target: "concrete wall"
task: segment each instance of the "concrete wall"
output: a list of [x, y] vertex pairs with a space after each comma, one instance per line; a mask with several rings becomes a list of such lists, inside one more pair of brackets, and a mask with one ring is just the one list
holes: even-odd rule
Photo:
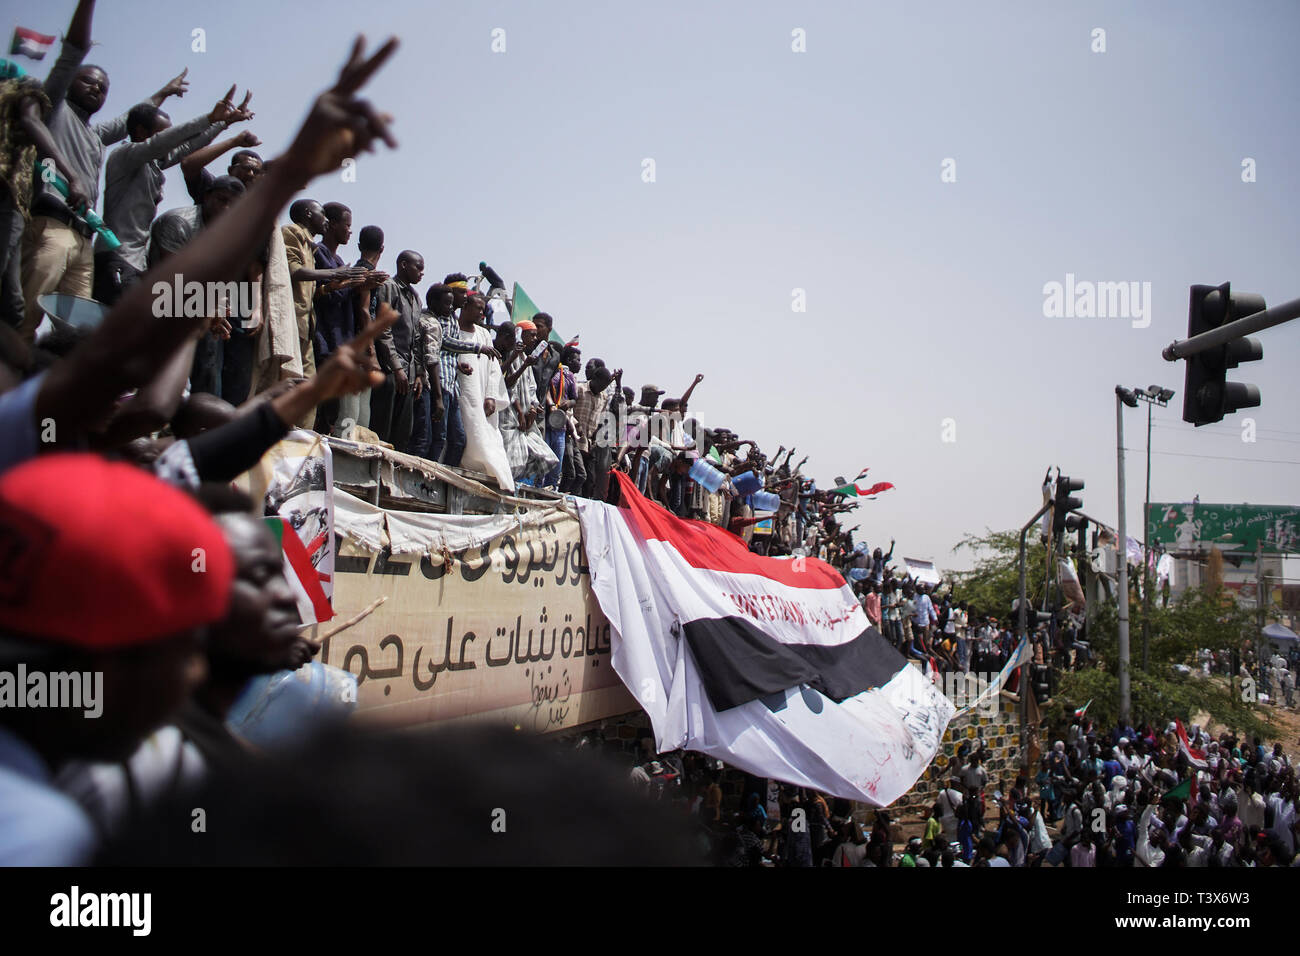
[[971, 750], [978, 748], [978, 739], [981, 735], [985, 742], [984, 764], [989, 776], [988, 792], [1004, 788], [1000, 785], [1005, 776], [1007, 788], [1014, 783], [1019, 764], [1019, 719], [1018, 704], [1001, 696], [996, 716], [981, 716], [976, 712], [954, 720], [946, 731], [939, 754], [914, 787], [890, 809], [897, 811], [928, 809], [949, 777], [957, 749], [963, 741], [969, 741]]

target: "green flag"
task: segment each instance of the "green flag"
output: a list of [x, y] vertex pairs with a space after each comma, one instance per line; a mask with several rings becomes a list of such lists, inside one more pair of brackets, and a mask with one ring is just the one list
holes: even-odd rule
[[1169, 799], [1186, 800], [1190, 798], [1190, 778], [1188, 778], [1169, 791], [1165, 795], [1165, 799]]
[[[513, 294], [512, 321], [517, 324], [525, 320], [532, 320], [536, 314], [540, 311], [518, 282], [514, 282]], [[552, 328], [548, 341], [562, 346], [565, 344], [565, 340]]]
[[539, 310], [519, 284], [515, 282], [513, 292], [513, 298], [512, 321], [517, 324], [525, 320], [531, 320]]

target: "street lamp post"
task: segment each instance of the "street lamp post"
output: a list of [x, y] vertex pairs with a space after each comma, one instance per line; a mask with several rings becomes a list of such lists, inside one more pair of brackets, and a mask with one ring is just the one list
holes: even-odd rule
[[1134, 396], [1148, 405], [1148, 416], [1146, 462], [1146, 482], [1143, 518], [1144, 529], [1143, 546], [1143, 607], [1144, 611], [1142, 640], [1143, 644], [1142, 662], [1144, 671], [1149, 668], [1150, 596], [1151, 585], [1149, 564], [1150, 544], [1149, 538], [1150, 528], [1149, 513], [1150, 503], [1152, 406], [1157, 405], [1165, 408], [1176, 392], [1151, 384], [1146, 390], [1132, 389]]
[[1137, 407], [1137, 398], [1132, 390], [1116, 385], [1118, 516], [1118, 583], [1117, 608], [1118, 616], [1119, 700], [1120, 720], [1121, 725], [1129, 725], [1131, 718], [1130, 652], [1128, 579], [1127, 566], [1126, 499], [1123, 430], [1123, 406]]

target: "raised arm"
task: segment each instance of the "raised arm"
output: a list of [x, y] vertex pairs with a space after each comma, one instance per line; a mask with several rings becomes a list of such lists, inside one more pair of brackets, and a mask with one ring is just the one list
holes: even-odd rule
[[194, 189], [201, 181], [201, 174], [204, 168], [229, 151], [238, 148], [252, 148], [262, 143], [250, 130], [245, 130], [236, 135], [220, 141], [192, 149], [182, 160], [180, 164], [185, 183], [194, 197]]
[[120, 161], [125, 160], [135, 169], [153, 161], [159, 161], [162, 167], [172, 166], [179, 157], [173, 158], [169, 156], [191, 139], [210, 133], [209, 139], [225, 128], [224, 121], [215, 118], [218, 112], [214, 109], [211, 113], [171, 127], [142, 141], [125, 143], [115, 151]]
[[65, 98], [91, 44], [91, 26], [94, 8], [94, 0], [80, 0], [63, 41], [59, 56], [44, 82], [44, 89], [53, 106], [57, 107]]
[[169, 96], [183, 97], [188, 90], [188, 82], [186, 78], [189, 68], [185, 68], [180, 75], [176, 76], [151, 96], [150, 100], [154, 106], [160, 107]]
[[64, 41], [83, 50], [89, 50], [91, 43], [91, 34], [95, 0], [80, 0], [69, 25], [68, 31]]
[[376, 138], [396, 146], [387, 128], [388, 117], [378, 114], [371, 105], [354, 97], [356, 92], [396, 49], [397, 39], [390, 39], [370, 60], [363, 59], [364, 39], [358, 38], [336, 84], [318, 97], [291, 147], [218, 221], [128, 289], [97, 330], [63, 362], [52, 367], [41, 386], [35, 409], [36, 420], [55, 419], [59, 435], [71, 438], [105, 413], [123, 392], [147, 384], [203, 320], [153, 316], [154, 284], [172, 282], [178, 273], [192, 282], [226, 281], [242, 275], [287, 202], [314, 177], [337, 168], [343, 160], [371, 147]]
[[703, 380], [703, 374], [697, 374], [693, 381], [680, 398], [680, 408], [683, 413], [685, 412], [690, 398], [698, 384]]

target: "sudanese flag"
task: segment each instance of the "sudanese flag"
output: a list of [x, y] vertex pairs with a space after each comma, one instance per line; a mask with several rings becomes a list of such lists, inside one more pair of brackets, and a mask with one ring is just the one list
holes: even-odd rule
[[321, 574], [312, 563], [307, 549], [294, 531], [282, 517], [265, 517], [265, 521], [281, 544], [285, 577], [295, 595], [302, 623], [306, 625], [328, 621], [335, 615], [321, 582]]
[[843, 495], [850, 497], [872, 497], [884, 491], [895, 488], [892, 484], [887, 482], [879, 482], [866, 488], [856, 482], [831, 489], [831, 493]]
[[874, 629], [841, 574], [820, 560], [768, 558], [750, 553], [743, 542], [723, 529], [703, 522], [680, 519], [641, 496], [627, 476], [616, 472], [621, 504], [577, 500], [593, 592], [611, 625], [613, 667], [651, 717], [659, 751], [686, 748], [706, 753], [751, 773], [886, 807], [910, 789], [935, 756], [954, 707], [934, 684], [906, 660]]
[[43, 59], [49, 49], [56, 39], [55, 36], [45, 35], [23, 27], [16, 27], [11, 43], [10, 55], [21, 55], [37, 60]]

